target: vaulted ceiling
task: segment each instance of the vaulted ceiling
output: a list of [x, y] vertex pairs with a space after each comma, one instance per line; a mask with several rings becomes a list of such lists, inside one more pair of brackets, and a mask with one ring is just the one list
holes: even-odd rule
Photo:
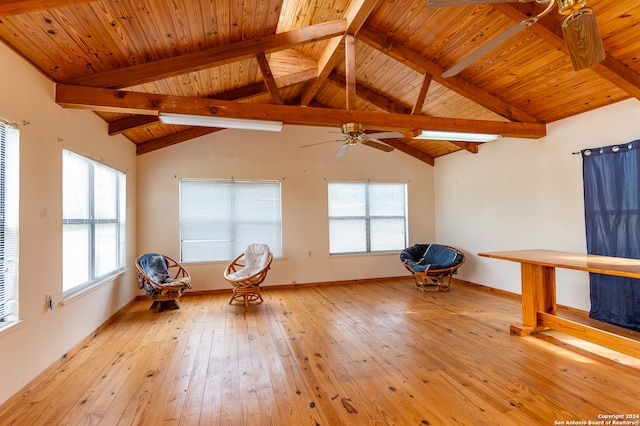
[[141, 154], [224, 129], [167, 125], [158, 122], [159, 111], [241, 118], [277, 120], [290, 124], [338, 127], [347, 122], [362, 123], [367, 130], [399, 130], [406, 136], [382, 141], [431, 165], [436, 157], [463, 149], [477, 153], [477, 144], [452, 141], [428, 141], [411, 139], [422, 129], [490, 132], [515, 137], [539, 138], [545, 136], [547, 123], [640, 95], [640, 0], [587, 0], [594, 11], [606, 53], [604, 60], [586, 69], [574, 72], [561, 29], [562, 16], [555, 10], [508, 39], [455, 76], [443, 77], [442, 73], [523, 18], [540, 13], [547, 6], [536, 2], [476, 4], [475, 0], [416, 0], [21, 0], [0, 0], [0, 39], [56, 83], [56, 101], [60, 106], [93, 110], [109, 123], [109, 133], [127, 136]]

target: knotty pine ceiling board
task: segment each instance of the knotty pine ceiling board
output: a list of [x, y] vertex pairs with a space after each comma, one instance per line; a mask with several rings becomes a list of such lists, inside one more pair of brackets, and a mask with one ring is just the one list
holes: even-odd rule
[[422, 110], [422, 114], [435, 117], [452, 118], [465, 118], [479, 120], [501, 121], [504, 122], [510, 121], [505, 118], [450, 90], [439, 84], [432, 81], [429, 92], [425, 101], [425, 104]]
[[454, 144], [449, 143], [445, 141], [433, 141], [413, 139], [409, 141], [408, 140], [407, 144], [412, 147], [420, 150], [435, 158], [444, 155], [459, 151], [462, 149]]

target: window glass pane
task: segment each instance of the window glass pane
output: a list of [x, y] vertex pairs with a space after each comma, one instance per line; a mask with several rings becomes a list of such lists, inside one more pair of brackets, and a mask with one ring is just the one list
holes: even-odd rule
[[229, 185], [222, 184], [215, 186], [204, 180], [183, 180], [180, 185], [181, 197], [181, 239], [186, 240], [215, 240], [220, 239], [229, 240], [231, 236], [229, 223], [231, 219], [231, 189]]
[[369, 195], [370, 205], [369, 214], [372, 216], [404, 216], [405, 210], [405, 190], [404, 185], [392, 184], [371, 184], [369, 187]]
[[371, 251], [379, 251], [402, 250], [406, 247], [405, 243], [406, 239], [405, 234], [405, 221], [402, 217], [398, 219], [372, 219], [370, 225]]
[[94, 170], [94, 185], [95, 219], [113, 219], [117, 217], [117, 212], [118, 204], [117, 199], [118, 195], [117, 180], [117, 173], [111, 169], [99, 166], [96, 166]]
[[117, 237], [118, 227], [116, 223], [108, 223], [106, 224], [97, 224], [95, 227], [95, 276], [98, 277], [106, 274], [118, 268], [118, 254]]
[[365, 185], [361, 183], [331, 183], [329, 186], [329, 217], [352, 216], [364, 216], [366, 213], [366, 198]]
[[89, 165], [80, 158], [72, 155], [65, 155], [63, 163], [63, 217], [66, 219], [86, 219], [89, 215], [89, 200], [87, 196], [89, 189]]
[[89, 225], [64, 225], [63, 230], [63, 292], [68, 290], [89, 280], [89, 266], [88, 268], [89, 246], [88, 242], [89, 236]]
[[363, 252], [367, 250], [366, 243], [366, 220], [334, 220], [329, 222], [330, 244], [330, 254]]
[[220, 260], [231, 260], [244, 251], [244, 249], [248, 244], [245, 245], [241, 252], [237, 252], [234, 241], [182, 241], [182, 259], [194, 262], [215, 260], [221, 258]]

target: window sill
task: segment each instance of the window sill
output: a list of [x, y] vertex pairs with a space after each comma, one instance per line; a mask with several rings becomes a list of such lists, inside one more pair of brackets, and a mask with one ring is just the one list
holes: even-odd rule
[[383, 252], [377, 252], [355, 253], [337, 253], [328, 255], [333, 258], [354, 257], [358, 257], [381, 256], [399, 256], [400, 251], [387, 251]]
[[126, 269], [122, 269], [94, 283], [87, 287], [81, 289], [77, 291], [63, 297], [59, 305], [63, 306], [68, 303], [70, 303], [104, 286], [105, 285], [113, 282], [122, 276], [126, 273]]
[[5, 325], [1, 325], [0, 328], [0, 337], [1, 337], [19, 329], [23, 328], [25, 320], [21, 319], [20, 320], [8, 323]]

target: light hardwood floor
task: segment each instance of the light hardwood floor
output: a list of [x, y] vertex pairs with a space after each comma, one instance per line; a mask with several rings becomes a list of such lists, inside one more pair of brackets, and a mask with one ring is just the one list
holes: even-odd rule
[[134, 302], [52, 368], [0, 407], [0, 425], [162, 425], [267, 425], [553, 425], [561, 422], [602, 420], [603, 415], [640, 415], [640, 361], [552, 331], [528, 337], [510, 336], [509, 325], [520, 320], [520, 299], [455, 282], [448, 293], [422, 293], [410, 278], [349, 284], [263, 291], [264, 302], [245, 311], [242, 305], [228, 305], [229, 294], [186, 296], [179, 311], [150, 312], [148, 300]]

